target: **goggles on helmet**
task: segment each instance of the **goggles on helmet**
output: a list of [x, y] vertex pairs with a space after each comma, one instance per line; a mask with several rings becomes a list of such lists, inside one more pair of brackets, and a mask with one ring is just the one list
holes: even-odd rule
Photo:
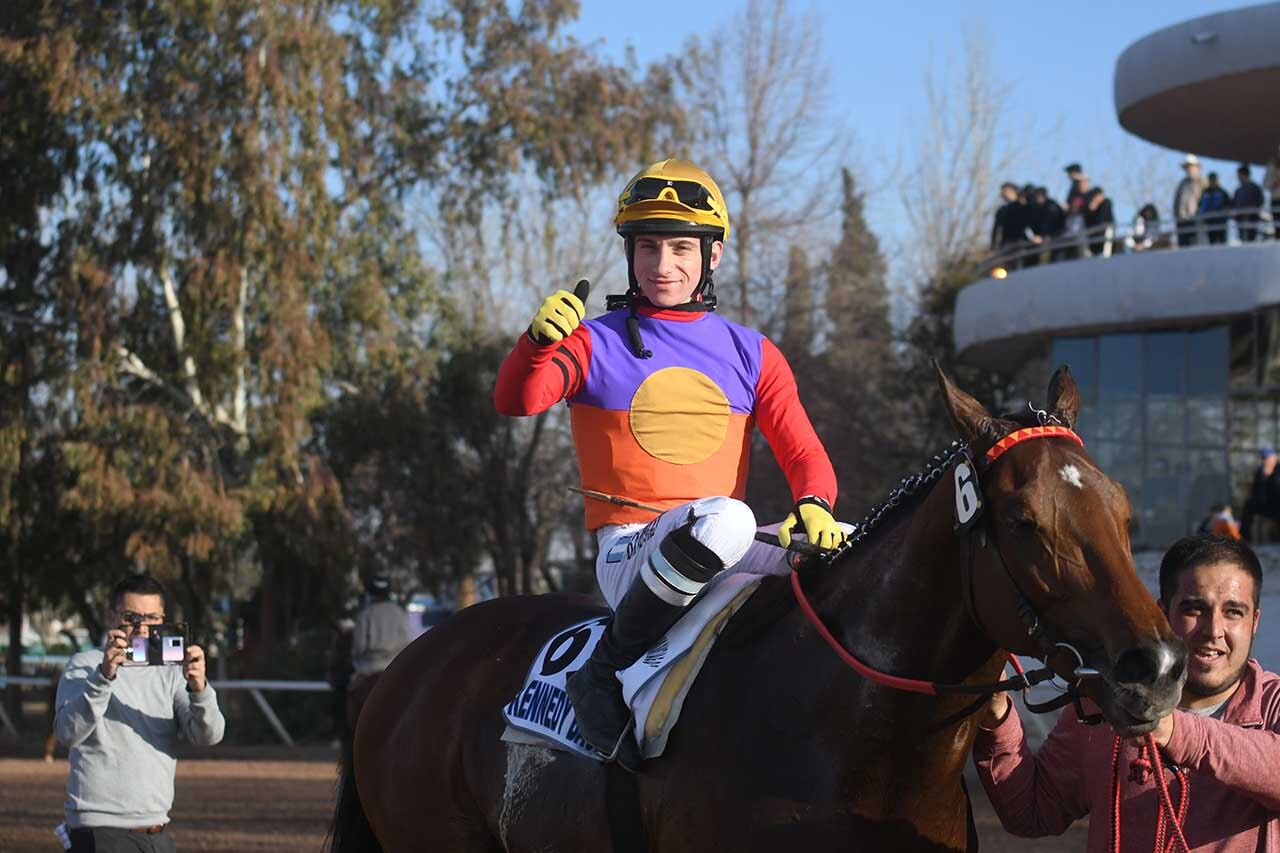
[[626, 207], [640, 202], [658, 200], [665, 189], [672, 189], [680, 203], [692, 208], [716, 212], [717, 207], [711, 194], [707, 188], [696, 181], [667, 179], [654, 177], [638, 178], [631, 186], [629, 192], [623, 203]]

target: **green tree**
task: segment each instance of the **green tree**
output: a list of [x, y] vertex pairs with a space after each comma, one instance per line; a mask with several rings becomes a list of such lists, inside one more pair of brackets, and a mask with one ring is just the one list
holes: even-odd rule
[[815, 425], [830, 453], [839, 480], [841, 516], [855, 520], [882, 497], [906, 464], [902, 431], [902, 373], [890, 323], [887, 266], [876, 237], [864, 217], [864, 197], [851, 170], [842, 170], [841, 230], [827, 266], [825, 299], [826, 345], [809, 374], [802, 379], [801, 387], [811, 401]]
[[[46, 276], [50, 253], [42, 232], [41, 213], [59, 193], [64, 172], [76, 166], [76, 143], [54, 116], [56, 105], [38, 83], [42, 71], [58, 61], [55, 55], [42, 55], [29, 66], [11, 61], [16, 45], [36, 35], [29, 19], [35, 3], [15, 2], [0, 9], [0, 91], [3, 95], [5, 121], [0, 122], [0, 186], [4, 186], [4, 204], [0, 206], [0, 600], [3, 604], [2, 618], [9, 625], [7, 669], [18, 673], [21, 659], [21, 628], [26, 610], [38, 596], [50, 569], [56, 565], [69, 531], [61, 528], [59, 501], [66, 484], [59, 469], [58, 438], [65, 426], [63, 399], [70, 341], [61, 324], [57, 303]], [[18, 688], [8, 690], [9, 710], [18, 711]]]

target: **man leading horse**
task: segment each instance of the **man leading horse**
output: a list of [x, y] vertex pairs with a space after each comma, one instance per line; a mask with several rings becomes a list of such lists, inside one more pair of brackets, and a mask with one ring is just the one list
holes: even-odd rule
[[614, 222], [624, 241], [630, 286], [625, 296], [609, 298], [609, 313], [584, 323], [586, 282], [574, 294], [562, 289], [546, 299], [500, 369], [493, 399], [499, 411], [508, 415], [536, 415], [562, 400], [568, 401], [583, 487], [667, 510], [657, 518], [637, 507], [588, 500], [584, 521], [598, 536], [597, 579], [613, 614], [610, 625], [588, 662], [567, 681], [580, 732], [593, 747], [632, 770], [641, 762], [617, 673], [634, 663], [675, 623], [710, 580], [725, 570], [770, 574], [786, 571], [778, 549], [755, 541], [756, 517], [742, 499], [746, 485], [751, 424], [758, 424], [788, 480], [795, 506], [778, 531], [784, 548], [797, 526], [820, 548], [835, 548], [845, 536], [831, 514], [837, 487], [832, 465], [800, 402], [793, 374], [780, 350], [764, 335], [716, 316], [712, 274], [721, 261], [731, 225], [724, 197], [709, 174], [688, 161], [668, 159], [644, 168], [622, 190]]

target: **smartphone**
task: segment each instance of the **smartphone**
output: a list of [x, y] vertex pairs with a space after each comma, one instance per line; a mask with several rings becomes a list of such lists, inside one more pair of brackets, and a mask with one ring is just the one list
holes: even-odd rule
[[181, 664], [184, 660], [187, 641], [187, 631], [185, 623], [167, 623], [148, 626], [148, 636], [131, 635], [126, 652], [125, 663], [129, 665], [172, 665]]

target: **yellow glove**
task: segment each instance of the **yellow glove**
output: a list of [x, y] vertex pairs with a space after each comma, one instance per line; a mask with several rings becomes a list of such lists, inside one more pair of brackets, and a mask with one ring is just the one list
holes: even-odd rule
[[556, 291], [543, 302], [530, 325], [529, 334], [532, 340], [539, 345], [546, 346], [556, 343], [568, 337], [578, 327], [585, 315], [585, 303], [589, 290], [589, 282], [584, 279], [578, 282], [573, 293], [563, 290]]
[[798, 501], [795, 508], [782, 523], [778, 531], [778, 540], [783, 547], [789, 547], [792, 539], [792, 532], [798, 523], [803, 523], [805, 533], [809, 542], [823, 549], [834, 549], [845, 540], [845, 534], [832, 515], [828, 504], [822, 499], [815, 496], [805, 496]]

